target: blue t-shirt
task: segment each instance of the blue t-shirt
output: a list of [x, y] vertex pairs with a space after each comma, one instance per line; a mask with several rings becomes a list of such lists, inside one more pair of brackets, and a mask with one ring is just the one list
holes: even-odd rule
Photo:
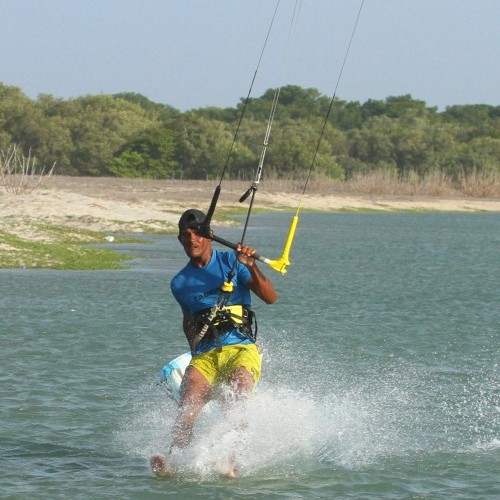
[[[193, 266], [190, 261], [171, 281], [171, 291], [184, 313], [191, 315], [198, 311], [213, 307], [217, 302], [223, 281], [226, 281], [236, 260], [235, 275], [232, 280], [234, 287], [227, 305], [234, 305], [238, 304], [251, 306], [251, 293], [248, 287], [248, 283], [251, 277], [249, 269], [237, 260], [235, 252], [219, 251], [213, 248], [210, 263], [200, 268]], [[218, 337], [222, 345], [247, 344], [252, 342], [236, 328]], [[215, 348], [215, 339], [202, 340], [196, 350], [196, 355]]]

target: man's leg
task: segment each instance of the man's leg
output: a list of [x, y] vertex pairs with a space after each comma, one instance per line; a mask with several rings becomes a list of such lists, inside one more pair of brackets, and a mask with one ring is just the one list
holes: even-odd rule
[[173, 429], [173, 434], [172, 447], [183, 448], [190, 442], [193, 427], [196, 419], [203, 406], [209, 401], [212, 390], [211, 386], [205, 377], [194, 366], [188, 366], [184, 375], [181, 386], [181, 397], [179, 409]]
[[[255, 385], [254, 378], [250, 371], [243, 366], [239, 366], [233, 370], [229, 379], [229, 383], [231, 390], [231, 400], [235, 403], [245, 400], [248, 395], [253, 391]], [[232, 453], [227, 461], [222, 461], [215, 465], [215, 470], [227, 477], [234, 478], [237, 476], [237, 461], [235, 453]], [[242, 420], [238, 426], [239, 432], [243, 431], [247, 428], [247, 424], [245, 420]]]
[[231, 374], [228, 381], [236, 401], [243, 399], [254, 390], [256, 384], [260, 378], [262, 358], [257, 346], [253, 344], [238, 347], [238, 351], [231, 361]]
[[[179, 409], [173, 429], [173, 437], [171, 448], [183, 448], [189, 443], [196, 418], [206, 402], [209, 400], [211, 393], [211, 386], [202, 374], [194, 367], [188, 366], [182, 381], [181, 388], [181, 399]], [[150, 459], [150, 466], [155, 475], [159, 477], [167, 477], [175, 475], [177, 472], [174, 465], [169, 462], [168, 458], [160, 454], [155, 454]]]
[[246, 368], [240, 366], [233, 371], [230, 378], [229, 383], [236, 402], [243, 399], [250, 393], [253, 391], [255, 385], [253, 376]]

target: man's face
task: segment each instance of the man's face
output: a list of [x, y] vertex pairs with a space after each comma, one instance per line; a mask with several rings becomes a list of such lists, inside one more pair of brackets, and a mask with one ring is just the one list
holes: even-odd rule
[[196, 229], [191, 228], [187, 228], [182, 230], [179, 236], [179, 240], [183, 246], [186, 253], [191, 259], [203, 259], [204, 256], [211, 254], [211, 240], [198, 235]]

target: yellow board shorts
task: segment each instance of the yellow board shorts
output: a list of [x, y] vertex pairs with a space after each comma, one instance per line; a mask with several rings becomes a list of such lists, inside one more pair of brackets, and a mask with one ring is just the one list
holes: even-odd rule
[[203, 374], [210, 384], [216, 384], [227, 383], [232, 373], [236, 368], [243, 367], [247, 369], [252, 375], [255, 383], [259, 381], [261, 373], [261, 361], [262, 357], [256, 344], [236, 344], [234, 345], [223, 346], [221, 352], [213, 349], [205, 353], [200, 354], [193, 357], [190, 364]]

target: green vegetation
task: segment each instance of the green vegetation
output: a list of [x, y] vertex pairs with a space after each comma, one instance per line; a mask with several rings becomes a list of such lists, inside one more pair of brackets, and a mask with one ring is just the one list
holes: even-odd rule
[[[47, 224], [35, 224], [31, 222], [21, 224], [11, 228], [7, 231], [0, 231], [0, 268], [41, 268], [74, 270], [123, 269], [125, 261], [132, 258], [111, 249], [99, 247], [95, 244], [106, 242], [103, 234], [91, 231]], [[116, 237], [115, 242], [120, 243], [130, 242], [139, 243], [137, 239]]]
[[[42, 94], [35, 101], [24, 95], [21, 89], [0, 83], [0, 150], [5, 151], [17, 144], [25, 155], [35, 155], [39, 169], [56, 164], [56, 174], [75, 176], [108, 176], [150, 179], [218, 179], [226, 162], [243, 108], [243, 100], [234, 108], [223, 109], [212, 107], [181, 112], [170, 106], [153, 102], [146, 97], [135, 93], [89, 96], [65, 100]], [[360, 103], [335, 100], [315, 162], [310, 185], [337, 186], [337, 192], [356, 192], [382, 194], [438, 195], [459, 193], [466, 196], [498, 196], [500, 192], [500, 107], [482, 104], [449, 106], [441, 112], [407, 95]], [[0, 239], [0, 268], [106, 269], [122, 268], [127, 257], [95, 243], [104, 243], [104, 235], [80, 230], [23, 223], [27, 227], [14, 227], [4, 217]], [[266, 158], [264, 177], [267, 182], [299, 182], [301, 186], [306, 179], [331, 100], [316, 90], [290, 85], [282, 88]], [[271, 88], [260, 97], [250, 99], [233, 147], [225, 179], [244, 180], [252, 179], [262, 151], [262, 145], [275, 90]], [[226, 214], [245, 211], [241, 208], [228, 207]]]
[[[224, 166], [243, 106], [243, 100], [234, 108], [202, 108], [183, 113], [167, 105], [155, 103], [141, 95], [132, 93], [88, 96], [63, 101], [46, 94], [31, 101], [20, 89], [0, 84], [0, 149], [6, 150], [11, 144], [19, 144], [26, 152], [31, 148], [40, 166], [56, 164], [56, 173], [60, 175], [136, 177], [158, 179], [217, 179]], [[335, 100], [316, 161], [313, 179], [340, 182], [379, 172], [399, 180], [441, 174], [458, 183], [473, 175], [500, 175], [500, 106], [480, 105], [457, 105], [440, 112], [406, 94], [363, 103]], [[322, 95], [316, 90], [291, 85], [282, 88], [266, 158], [266, 179], [304, 179], [310, 166], [320, 131], [330, 103], [330, 97]], [[269, 89], [261, 97], [250, 99], [229, 163], [227, 179], [252, 179], [261, 152], [263, 138], [275, 89]]]

